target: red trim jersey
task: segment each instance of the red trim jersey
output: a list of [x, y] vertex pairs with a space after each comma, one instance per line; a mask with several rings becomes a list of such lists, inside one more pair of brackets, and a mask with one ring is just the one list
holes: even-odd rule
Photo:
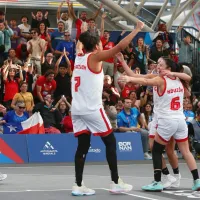
[[185, 117], [183, 113], [183, 104], [184, 92], [184, 88], [179, 78], [175, 78], [173, 79], [169, 77], [165, 76], [163, 77], [165, 85], [164, 90], [161, 94], [157, 89], [157, 96], [154, 96], [154, 104], [156, 104], [156, 110], [157, 118], [161, 118], [180, 119], [185, 119]]
[[90, 67], [88, 63], [88, 60], [91, 54], [91, 53], [87, 54], [83, 55], [85, 56], [78, 55], [76, 56], [73, 74], [72, 79], [72, 104], [71, 111], [73, 115], [81, 115], [90, 114], [97, 110], [99, 110], [102, 106], [102, 98], [103, 86], [104, 76], [102, 68], [101, 66], [101, 70], [98, 73], [94, 72]]

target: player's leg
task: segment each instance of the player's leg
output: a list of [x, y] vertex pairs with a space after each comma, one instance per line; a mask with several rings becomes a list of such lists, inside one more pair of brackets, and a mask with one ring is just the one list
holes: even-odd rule
[[161, 182], [162, 164], [162, 154], [166, 144], [167, 144], [171, 137], [175, 132], [175, 131], [177, 128], [177, 124], [174, 122], [170, 120], [166, 119], [159, 119], [158, 122], [158, 126], [153, 145], [152, 152], [153, 159], [154, 175], [154, 182], [149, 185], [143, 186], [142, 189], [148, 191], [162, 191], [163, 189], [164, 188], [162, 183]]
[[196, 162], [191, 152], [190, 151], [188, 141], [188, 131], [187, 126], [184, 119], [183, 120], [179, 120], [178, 125], [179, 128], [174, 136], [175, 139], [178, 145], [179, 149], [183, 156], [192, 174], [194, 182], [194, 185], [192, 186], [192, 190], [200, 190], [200, 182], [199, 175], [197, 167]]
[[[172, 183], [174, 183], [176, 180], [172, 175], [171, 176], [167, 167], [166, 162], [162, 154], [162, 180], [163, 188], [167, 188], [171, 187]], [[156, 132], [157, 122], [156, 120], [153, 120], [150, 125], [149, 128], [149, 146], [152, 153], [152, 151], [153, 145]]]
[[95, 194], [95, 191], [86, 187], [83, 183], [83, 172], [85, 161], [90, 145], [90, 140], [91, 136], [89, 130], [88, 132], [87, 127], [82, 119], [82, 116], [72, 115], [72, 119], [74, 132], [75, 135], [78, 140], [78, 144], [75, 156], [75, 174], [76, 182], [72, 189], [72, 195], [76, 196], [91, 195]]
[[113, 133], [110, 134], [104, 137], [101, 137], [101, 138], [104, 143], [106, 147], [106, 156], [109, 167], [111, 174], [112, 184], [111, 182], [110, 188], [110, 192], [115, 193], [128, 192], [132, 190], [132, 185], [127, 184], [122, 181], [119, 177], [118, 175], [117, 158], [116, 145], [116, 141], [115, 137]]
[[84, 166], [86, 158], [90, 145], [90, 139], [91, 135], [89, 134], [85, 134], [83, 133], [77, 137], [78, 139], [78, 145], [75, 156], [75, 170], [76, 182], [79, 187], [82, 185], [83, 175]]
[[180, 186], [181, 173], [180, 175], [179, 171], [178, 162], [178, 158], [174, 151], [175, 147], [175, 141], [173, 137], [172, 136], [169, 142], [166, 146], [166, 151], [168, 158], [170, 164], [173, 170], [174, 176], [171, 176], [169, 180], [171, 181], [171, 185], [168, 187], [171, 187], [176, 188]]
[[96, 136], [100, 136], [106, 147], [106, 156], [111, 173], [111, 176], [112, 182], [110, 186], [110, 191], [115, 193], [126, 192], [130, 191], [132, 188], [132, 186], [124, 183], [119, 177], [118, 174], [117, 163], [116, 142], [115, 136], [114, 136], [111, 124], [103, 108], [100, 108], [100, 109], [91, 114], [83, 116], [85, 122], [87, 126], [91, 133]]

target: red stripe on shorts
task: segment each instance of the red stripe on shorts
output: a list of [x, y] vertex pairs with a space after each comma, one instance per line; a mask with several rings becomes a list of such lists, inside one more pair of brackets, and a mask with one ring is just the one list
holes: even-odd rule
[[104, 115], [102, 108], [100, 108], [100, 112], [103, 119], [105, 123], [108, 130], [108, 131], [111, 130], [111, 129]]
[[184, 142], [188, 140], [188, 136], [187, 138], [181, 139], [175, 139], [176, 142]]
[[84, 130], [74, 133], [75, 138], [76, 137], [82, 134], [90, 134], [90, 131], [86, 130]]

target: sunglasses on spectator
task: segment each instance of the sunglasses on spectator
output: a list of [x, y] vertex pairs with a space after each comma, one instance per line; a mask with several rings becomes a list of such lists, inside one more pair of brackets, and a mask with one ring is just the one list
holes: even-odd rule
[[25, 109], [25, 107], [23, 107], [19, 106], [19, 109]]
[[69, 35], [63, 35], [66, 36], [71, 36]]
[[36, 34], [36, 32], [31, 32], [31, 34]]

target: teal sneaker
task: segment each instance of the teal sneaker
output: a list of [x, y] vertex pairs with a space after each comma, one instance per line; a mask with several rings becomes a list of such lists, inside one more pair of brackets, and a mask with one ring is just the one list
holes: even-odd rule
[[142, 190], [149, 191], [153, 191], [158, 192], [163, 190], [163, 186], [161, 182], [158, 182], [154, 181], [150, 184], [142, 187]]
[[193, 191], [200, 191], [200, 179], [196, 179], [198, 180], [195, 180], [193, 185], [192, 188]]

